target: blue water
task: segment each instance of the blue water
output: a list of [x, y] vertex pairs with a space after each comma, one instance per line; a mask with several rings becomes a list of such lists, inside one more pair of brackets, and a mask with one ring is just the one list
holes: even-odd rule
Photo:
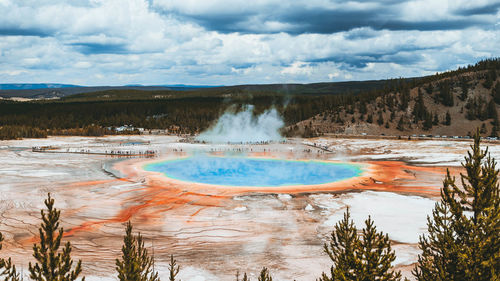
[[237, 186], [267, 186], [310, 185], [322, 184], [342, 180], [360, 175], [362, 172], [361, 168], [357, 165], [345, 163], [328, 163], [316, 161], [300, 161], [265, 159], [236, 157], [220, 157], [198, 156], [149, 164], [144, 167], [148, 171], [160, 172], [171, 178], [185, 181], [216, 185]]

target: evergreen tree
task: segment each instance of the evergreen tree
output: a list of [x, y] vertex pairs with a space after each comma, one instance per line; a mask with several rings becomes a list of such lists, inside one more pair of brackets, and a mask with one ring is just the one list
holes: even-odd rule
[[453, 94], [451, 90], [450, 82], [449, 80], [445, 80], [439, 84], [439, 97], [438, 97], [441, 103], [446, 106], [452, 106], [454, 105], [454, 101]]
[[358, 236], [356, 227], [351, 219], [349, 210], [347, 210], [342, 220], [335, 225], [329, 244], [325, 244], [324, 249], [334, 264], [330, 269], [330, 275], [323, 273], [318, 281], [335, 281], [340, 280], [344, 281], [357, 280], [382, 280], [386, 281], [397, 280], [401, 280], [401, 273], [393, 271], [391, 263], [395, 260], [395, 252], [391, 249], [389, 239], [387, 235], [377, 231], [370, 217], [365, 222], [366, 227], [362, 230], [362, 234]]
[[336, 124], [337, 123], [343, 125], [344, 123], [343, 119], [341, 118], [340, 114], [337, 114]]
[[497, 117], [497, 111], [496, 106], [492, 98], [488, 103], [487, 108], [487, 117], [489, 118], [493, 118]]
[[499, 122], [498, 118], [494, 121], [491, 132], [490, 137], [498, 137], [499, 126]]
[[359, 104], [359, 113], [363, 115], [367, 113], [367, 107], [366, 102], [362, 101], [360, 101]]
[[[17, 272], [15, 265], [14, 266], [10, 258], [6, 259], [0, 258], [0, 277], [5, 281], [18, 281], [20, 280], [20, 276]], [[0, 251], [2, 248], [2, 243], [4, 239], [2, 235], [2, 233], [0, 233]]]
[[379, 111], [377, 122], [377, 123], [379, 126], [384, 124], [384, 119], [382, 114], [383, 113]]
[[431, 83], [429, 83], [426, 87], [425, 85], [425, 89], [427, 93], [427, 94], [431, 95], [433, 92], [433, 87]]
[[258, 278], [258, 281], [271, 281], [273, 280], [268, 269], [266, 267], [262, 267], [264, 268], [262, 269]]
[[496, 104], [500, 104], [500, 82], [497, 82], [492, 92], [493, 100], [494, 100]]
[[[175, 279], [177, 276], [179, 272], [180, 268], [177, 264], [177, 262], [174, 258], [173, 255], [171, 255], [169, 265], [169, 281], [175, 281]], [[245, 281], [246, 274], [245, 272], [244, 279]]]
[[[33, 249], [33, 256], [37, 261], [35, 264], [29, 263], [29, 271], [31, 279], [39, 281], [71, 281], [76, 280], [82, 271], [80, 259], [72, 271], [73, 261], [71, 257], [72, 248], [70, 242], [66, 243], [62, 251], [59, 250], [64, 231], [62, 227], [59, 228], [60, 211], [54, 208], [54, 200], [48, 193], [48, 197], [44, 202], [47, 208], [46, 212], [41, 209], [42, 223], [39, 232], [40, 244], [34, 244]], [[85, 280], [84, 276], [81, 281]]]
[[401, 97], [400, 110], [405, 111], [408, 107], [410, 96], [410, 89], [406, 86], [404, 86], [401, 92]]
[[465, 77], [461, 77], [460, 79], [461, 93], [459, 96], [459, 98], [461, 101], [465, 101], [468, 95], [468, 89], [469, 87], [467, 79]]
[[331, 235], [329, 244], [324, 244], [324, 250], [333, 262], [333, 264], [330, 269], [330, 276], [323, 273], [319, 281], [350, 280], [355, 280], [356, 275], [355, 272], [358, 266], [355, 253], [359, 243], [359, 240], [357, 236], [357, 231], [352, 220], [350, 220], [350, 214], [349, 209], [344, 214], [343, 219], [334, 226], [334, 230]]
[[403, 116], [401, 116], [397, 124], [397, 127], [396, 128], [400, 131], [404, 131], [405, 127], [404, 129], [404, 120]]
[[419, 87], [418, 91], [418, 95], [413, 109], [413, 114], [415, 123], [417, 123], [419, 121], [425, 120], [425, 118], [427, 115], [427, 109], [424, 102], [423, 95], [423, 94]]
[[390, 117], [389, 121], [392, 122], [394, 120], [395, 116], [395, 112], [393, 111], [391, 111]]
[[491, 89], [491, 88], [493, 85], [493, 83], [496, 79], [496, 71], [494, 69], [490, 69], [486, 75], [485, 80], [483, 83], [483, 86], [487, 89]]
[[423, 129], [425, 130], [429, 130], [431, 129], [433, 125], [432, 120], [432, 114], [430, 113], [428, 113], [425, 118], [423, 125]]
[[438, 115], [436, 112], [434, 115], [433, 121], [433, 125], [438, 125], [439, 124], [439, 120]]
[[118, 274], [118, 279], [121, 281], [159, 281], [158, 273], [153, 271], [154, 259], [148, 255], [148, 252], [144, 245], [143, 236], [139, 233], [136, 237], [132, 233], [133, 228], [130, 220], [126, 226], [126, 235], [124, 236], [122, 250], [122, 260], [116, 259], [116, 270]]
[[467, 101], [465, 105], [466, 111], [466, 118], [469, 120], [475, 120], [477, 117], [477, 110], [478, 106], [476, 98], [472, 97], [470, 97]]
[[493, 112], [493, 117], [492, 115], [493, 121], [491, 122], [492, 126], [492, 130], [490, 136], [493, 137], [498, 137], [498, 133], [500, 126], [500, 122], [498, 118], [498, 115], [496, 109]]
[[[250, 281], [250, 279], [248, 277], [246, 273], [244, 273], [243, 278], [243, 279], [240, 280], [242, 281]], [[240, 281], [239, 276], [239, 270], [236, 275], [236, 281]]]
[[432, 220], [429, 216], [427, 220], [429, 236], [421, 236], [419, 246], [422, 251], [418, 258], [418, 263], [413, 272], [418, 281], [441, 281], [466, 280], [458, 278], [453, 279], [452, 276], [463, 276], [463, 272], [458, 274], [459, 267], [458, 258], [460, 245], [457, 245], [458, 241], [455, 241], [455, 235], [452, 229], [453, 220], [453, 216], [450, 212], [450, 208], [442, 198], [440, 202], [436, 203], [435, 207], [432, 214]]
[[448, 110], [445, 117], [445, 120], [444, 125], [448, 126], [451, 125], [451, 116]]
[[486, 127], [485, 123], [482, 123], [480, 130], [480, 134], [486, 134]]
[[422, 236], [418, 245], [423, 252], [419, 256], [417, 265], [412, 272], [419, 281], [427, 280], [438, 281], [451, 280], [499, 280], [500, 258], [500, 244], [498, 238], [500, 234], [500, 201], [498, 179], [499, 172], [496, 168], [495, 160], [491, 158], [487, 151], [480, 150], [480, 135], [478, 130], [474, 137], [474, 143], [471, 147], [472, 151], [465, 157], [465, 163], [461, 164], [465, 168], [466, 174], [460, 174], [462, 187], [456, 186], [455, 179], [448, 171], [443, 183], [443, 188], [441, 192], [441, 201], [437, 203], [433, 211], [432, 218], [428, 218], [428, 236]]
[[[260, 273], [258, 279], [258, 281], [271, 281], [273, 280], [271, 275], [270, 274], [269, 270], [265, 267], [264, 266]], [[245, 272], [241, 281], [250, 281], [250, 279], [247, 275]], [[239, 273], [237, 273], [237, 276], [236, 281], [239, 281]]]
[[367, 116], [367, 120], [365, 120], [369, 123], [373, 123], [373, 118], [372, 114], [368, 114]]
[[478, 99], [478, 103], [476, 108], [477, 116], [481, 121], [488, 119], [488, 115], [487, 104], [486, 100], [481, 96]]
[[391, 263], [396, 259], [395, 252], [391, 250], [390, 241], [388, 235], [377, 231], [373, 221], [370, 217], [365, 222], [365, 227], [362, 231], [362, 233], [358, 248], [357, 258], [361, 260], [360, 266], [362, 271], [357, 275], [358, 280], [401, 280], [401, 273], [393, 271]]

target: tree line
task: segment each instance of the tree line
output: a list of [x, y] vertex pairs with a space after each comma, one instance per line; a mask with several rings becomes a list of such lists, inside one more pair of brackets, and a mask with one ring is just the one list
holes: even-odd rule
[[[243, 92], [239, 89], [226, 89], [219, 93], [212, 89], [209, 95], [202, 91], [186, 94], [162, 95], [146, 92], [141, 99], [134, 89], [133, 95], [128, 95], [128, 90], [114, 90], [110, 92], [115, 99], [104, 99], [94, 100], [90, 97], [106, 95], [107, 91], [95, 93], [80, 95], [78, 99], [67, 98], [57, 101], [36, 101], [28, 102], [0, 101], [0, 138], [42, 137], [46, 135], [74, 134], [79, 135], [100, 135], [104, 131], [84, 129], [91, 127], [111, 128], [126, 125], [148, 129], [165, 129], [174, 134], [196, 134], [206, 129], [226, 110], [230, 107], [242, 108], [242, 104], [254, 104], [256, 114], [273, 105], [283, 117], [287, 127], [321, 114], [326, 118], [330, 117], [332, 123], [340, 123], [350, 121], [342, 119], [341, 112], [351, 114], [353, 120], [372, 122], [387, 126], [394, 121], [402, 131], [413, 122], [421, 122], [428, 128], [441, 122], [448, 124], [446, 117], [438, 121], [438, 114], [419, 108], [413, 110], [413, 121], [408, 116], [395, 113], [407, 111], [411, 100], [410, 89], [421, 88], [423, 94], [431, 95], [434, 101], [446, 107], [451, 107], [455, 103], [453, 89], [457, 87], [461, 89], [460, 99], [467, 99], [468, 92], [473, 85], [472, 77], [461, 74], [473, 72], [476, 78], [484, 80], [483, 86], [491, 91], [491, 101], [500, 105], [500, 82], [495, 82], [500, 72], [500, 58], [481, 60], [474, 65], [470, 65], [456, 70], [419, 78], [385, 80], [384, 87], [358, 92], [345, 92], [321, 94], [289, 94], [278, 91], [269, 91], [257, 94]], [[484, 108], [492, 109], [489, 100], [469, 100], [466, 114], [470, 120], [485, 119]], [[391, 112], [384, 119], [385, 111]], [[292, 134], [294, 130], [288, 130], [288, 135]], [[423, 106], [419, 97], [419, 107]]]
[[[452, 107], [458, 107], [461, 115], [467, 120], [474, 120], [478, 119], [482, 121], [491, 120], [492, 127], [489, 136], [497, 137], [499, 124], [496, 106], [500, 104], [500, 82], [496, 80], [500, 73], [500, 58], [481, 61], [476, 64], [453, 71], [415, 79], [396, 79], [388, 80], [385, 87], [372, 91], [368, 96], [360, 95], [347, 100], [338, 107], [331, 108], [319, 114], [320, 121], [339, 126], [344, 126], [347, 122], [352, 124], [362, 122], [375, 123], [386, 128], [394, 128], [402, 132], [414, 129], [428, 131], [438, 124], [449, 126], [453, 123], [451, 111], [457, 112]], [[310, 124], [306, 125], [305, 131], [315, 133]], [[484, 89], [478, 88], [481, 84], [490, 94], [483, 94]], [[317, 121], [318, 116], [314, 116], [311, 121]], [[297, 131], [297, 127], [292, 126], [290, 130]], [[410, 94], [413, 89], [418, 94]], [[429, 106], [429, 101], [435, 105]]]
[[[440, 201], [436, 203], [431, 216], [427, 218], [428, 234], [420, 236], [418, 260], [412, 272], [416, 279], [420, 281], [499, 280], [500, 258], [500, 202], [498, 179], [499, 171], [496, 167], [495, 159], [490, 156], [487, 150], [480, 150], [480, 132], [476, 131], [474, 142], [462, 165], [465, 171], [460, 177], [461, 186], [457, 185], [455, 177], [450, 176], [449, 169], [443, 181]], [[356, 228], [348, 210], [344, 214], [343, 219], [335, 225], [328, 242], [324, 244], [324, 251], [332, 262], [331, 268], [318, 277], [318, 281], [356, 280], [365, 281], [379, 280], [390, 281], [398, 281], [403, 279], [400, 271], [396, 271], [391, 264], [397, 259], [388, 235], [378, 231], [373, 220], [368, 216], [363, 229]], [[54, 200], [49, 193], [48, 197], [45, 201], [46, 210], [41, 211], [42, 222], [39, 231], [39, 242], [33, 245], [33, 256], [36, 262], [29, 264], [29, 275], [32, 280], [47, 281], [73, 281], [78, 279], [82, 271], [82, 264], [80, 260], [75, 263], [71, 257], [72, 248], [70, 241], [61, 246], [64, 231], [60, 224], [60, 211], [54, 208]], [[116, 259], [116, 274], [120, 281], [160, 281], [160, 277], [154, 266], [154, 257], [149, 254], [141, 234], [134, 235], [132, 225], [129, 221], [126, 225], [121, 257]], [[0, 259], [0, 277], [7, 281], [17, 281], [21, 279], [12, 259]], [[175, 281], [179, 272], [179, 266], [172, 254], [169, 263], [169, 281]], [[258, 281], [272, 281], [272, 275], [268, 268], [263, 267], [258, 277]], [[245, 272], [241, 281], [251, 280]], [[0, 233], [0, 249], [3, 238]], [[241, 280], [237, 271], [236, 280]]]

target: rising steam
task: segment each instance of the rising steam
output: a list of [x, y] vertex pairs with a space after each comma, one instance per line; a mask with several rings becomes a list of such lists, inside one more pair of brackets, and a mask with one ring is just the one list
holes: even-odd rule
[[214, 143], [241, 143], [239, 142], [250, 143], [270, 141], [278, 141], [283, 139], [279, 131], [285, 124], [275, 108], [267, 110], [258, 116], [253, 116], [253, 106], [249, 105], [244, 108], [244, 110], [236, 113], [230, 110], [225, 112], [217, 121], [217, 123], [207, 130], [201, 133], [196, 140]]

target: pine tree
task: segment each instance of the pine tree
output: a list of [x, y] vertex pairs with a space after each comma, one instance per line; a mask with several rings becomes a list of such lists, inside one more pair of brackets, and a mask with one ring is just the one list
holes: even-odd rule
[[401, 97], [400, 110], [405, 111], [408, 107], [410, 95], [410, 89], [406, 86], [404, 86], [401, 92]]
[[[177, 262], [174, 258], [173, 255], [171, 255], [169, 265], [169, 281], [175, 281], [175, 279], [177, 276], [179, 272], [180, 268], [177, 264]], [[244, 280], [246, 276], [246, 272], [244, 278]]]
[[500, 82], [497, 82], [493, 90], [492, 91], [493, 100], [494, 100], [496, 104], [500, 104]]
[[498, 115], [495, 110], [495, 112], [492, 123], [492, 128], [490, 136], [493, 137], [498, 137], [498, 133], [500, 126], [500, 122], [498, 116]]
[[367, 120], [365, 120], [369, 123], [373, 123], [373, 118], [372, 114], [368, 114], [367, 116]]
[[[242, 281], [250, 281], [250, 279], [248, 277], [246, 273], [244, 273], [243, 278], [243, 279], [240, 280]], [[239, 271], [237, 271], [236, 277], [236, 281], [240, 281], [239, 276]]]
[[469, 87], [467, 79], [465, 77], [461, 77], [460, 80], [461, 92], [459, 96], [459, 98], [461, 101], [465, 101], [468, 95], [468, 89]]
[[441, 103], [446, 106], [452, 106], [454, 105], [454, 101], [453, 94], [451, 90], [450, 82], [449, 80], [445, 80], [439, 84], [439, 95], [438, 97]]
[[489, 118], [493, 118], [497, 117], [497, 111], [496, 106], [492, 98], [488, 103], [487, 108], [487, 117]]
[[425, 118], [427, 115], [427, 109], [424, 102], [423, 98], [423, 94], [419, 87], [418, 91], [418, 95], [412, 112], [413, 114], [415, 123], [417, 123], [419, 121], [425, 120]]
[[384, 124], [384, 119], [382, 114], [383, 113], [379, 111], [377, 122], [377, 123], [379, 126]]
[[[435, 207], [432, 214], [432, 219], [428, 216], [427, 221], [429, 236], [421, 236], [419, 246], [422, 251], [418, 258], [418, 264], [413, 273], [418, 281], [444, 281], [463, 280], [463, 272], [458, 273], [461, 269], [458, 262], [459, 250], [460, 247], [454, 237], [455, 235], [451, 225], [454, 223], [453, 216], [450, 212], [449, 206], [442, 198], [440, 202], [436, 203]], [[455, 280], [453, 277], [457, 277]]]
[[367, 113], [367, 107], [366, 102], [362, 101], [360, 101], [359, 104], [359, 109], [358, 107], [359, 113], [363, 115]]
[[405, 127], [404, 129], [404, 120], [403, 116], [401, 116], [397, 124], [397, 127], [396, 128], [400, 131], [404, 131]]
[[485, 80], [483, 83], [483, 85], [486, 89], [490, 89], [493, 85], [493, 83], [496, 79], [496, 71], [494, 69], [490, 69], [486, 75]]
[[[273, 280], [271, 275], [270, 274], [269, 270], [265, 267], [264, 266], [260, 273], [258, 279], [258, 281], [271, 281]], [[250, 279], [247, 275], [245, 272], [241, 281], [250, 281]], [[236, 281], [239, 281], [239, 271], [236, 276]]]
[[358, 280], [401, 280], [401, 273], [393, 271], [391, 263], [396, 259], [395, 252], [391, 250], [390, 241], [388, 235], [381, 232], [377, 232], [376, 228], [374, 224], [370, 217], [365, 222], [365, 227], [362, 231], [362, 235], [359, 241], [359, 247], [357, 257], [361, 259], [361, 273], [357, 276]]
[[142, 235], [139, 233], [136, 237], [132, 233], [133, 228], [130, 220], [126, 226], [126, 235], [124, 236], [122, 250], [122, 260], [116, 259], [116, 270], [118, 274], [118, 279], [122, 281], [159, 281], [158, 273], [153, 271], [153, 266], [154, 262], [153, 258], [148, 255], [148, 252], [144, 245], [144, 241]]
[[266, 267], [262, 267], [264, 268], [262, 269], [258, 278], [258, 281], [271, 281], [273, 280], [268, 269]]
[[439, 123], [439, 118], [437, 113], [434, 114], [433, 123], [432, 121], [433, 125], [438, 125]]
[[423, 129], [426, 130], [427, 130], [431, 129], [433, 125], [432, 120], [432, 115], [431, 113], [427, 113], [423, 124]]
[[445, 117], [445, 120], [444, 125], [448, 126], [451, 125], [451, 116], [448, 110]]
[[481, 127], [479, 132], [481, 133], [479, 134], [486, 134], [486, 124], [484, 123], [482, 123]]
[[[47, 212], [41, 209], [42, 223], [39, 232], [40, 244], [34, 244], [33, 249], [33, 256], [37, 261], [35, 264], [29, 263], [29, 271], [31, 279], [39, 281], [71, 281], [76, 280], [82, 271], [80, 259], [72, 271], [73, 261], [71, 255], [72, 248], [70, 242], [66, 243], [62, 251], [59, 250], [64, 231], [62, 227], [59, 228], [60, 211], [54, 208], [54, 200], [48, 193], [48, 197], [44, 202], [47, 208]], [[85, 277], [81, 279], [84, 281]]]
[[347, 210], [342, 220], [335, 225], [329, 244], [325, 244], [324, 249], [334, 264], [330, 269], [330, 275], [324, 273], [317, 281], [335, 281], [340, 280], [344, 281], [357, 280], [377, 280], [392, 281], [401, 280], [401, 273], [392, 270], [392, 263], [395, 259], [395, 253], [391, 248], [389, 239], [387, 235], [377, 231], [370, 217], [365, 222], [366, 227], [362, 230], [362, 234], [358, 236], [356, 227], [351, 219], [349, 210]]
[[493, 102], [491, 99], [488, 105], [488, 112], [489, 118], [491, 118], [494, 120], [491, 122], [492, 126], [490, 137], [498, 137], [498, 133], [500, 124], [498, 117], [498, 112], [497, 112], [495, 104]]
[[[14, 266], [10, 258], [6, 259], [0, 258], [0, 278], [3, 278], [4, 281], [18, 281], [20, 280], [20, 276], [17, 272], [15, 265]], [[2, 233], [0, 233], [0, 251], [2, 248], [2, 243], [4, 239]]]
[[332, 261], [333, 263], [330, 269], [330, 276], [323, 273], [319, 280], [320, 281], [349, 280], [355, 280], [356, 275], [355, 271], [358, 267], [357, 261], [355, 253], [359, 243], [359, 240], [357, 236], [357, 231], [352, 220], [350, 220], [350, 214], [349, 209], [344, 214], [343, 219], [334, 226], [334, 230], [331, 235], [329, 244], [324, 244], [324, 250]]
[[498, 179], [499, 172], [496, 168], [495, 160], [491, 158], [487, 151], [480, 150], [480, 134], [478, 130], [474, 137], [474, 143], [471, 147], [473, 151], [468, 153], [463, 164], [466, 174], [460, 174], [462, 186], [456, 186], [455, 179], [448, 171], [443, 183], [443, 188], [441, 192], [441, 201], [437, 203], [433, 212], [432, 219], [428, 218], [428, 236], [422, 236], [418, 245], [423, 252], [419, 256], [417, 265], [413, 272], [418, 281], [429, 280], [451, 280], [499, 280], [500, 258], [500, 244], [498, 238], [500, 234], [500, 201]]

